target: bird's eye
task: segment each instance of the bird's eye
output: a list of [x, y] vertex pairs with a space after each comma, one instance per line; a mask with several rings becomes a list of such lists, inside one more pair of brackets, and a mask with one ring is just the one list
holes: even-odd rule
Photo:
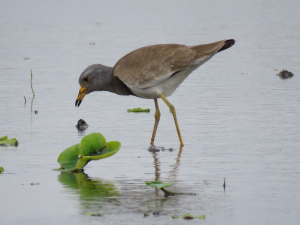
[[88, 82], [89, 80], [89, 78], [87, 77], [83, 79], [84, 82]]

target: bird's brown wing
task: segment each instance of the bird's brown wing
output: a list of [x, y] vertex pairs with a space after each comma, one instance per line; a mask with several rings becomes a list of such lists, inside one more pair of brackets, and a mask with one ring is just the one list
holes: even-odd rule
[[209, 44], [190, 46], [175, 44], [165, 44], [148, 46], [137, 49], [129, 53], [120, 59], [114, 66], [113, 73], [116, 76], [127, 85], [141, 88], [145, 88], [153, 86], [168, 78], [176, 72], [188, 67], [199, 58], [214, 54], [222, 48], [226, 40]]

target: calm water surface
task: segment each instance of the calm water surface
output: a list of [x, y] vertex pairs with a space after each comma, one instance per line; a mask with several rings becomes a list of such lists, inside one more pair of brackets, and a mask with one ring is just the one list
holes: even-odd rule
[[[0, 76], [1, 80], [0, 135], [18, 139], [19, 147], [0, 147], [0, 165], [6, 170], [0, 176], [0, 224], [171, 224], [200, 224], [297, 224], [300, 219], [300, 119], [299, 59], [300, 55], [300, 2], [295, 0], [211, 1], [75, 1], [0, 1]], [[186, 80], [169, 99], [176, 109], [185, 147], [180, 148], [172, 116], [164, 102], [158, 100], [162, 114], [155, 145], [175, 151], [148, 152], [154, 121], [154, 102], [133, 97], [118, 96], [110, 93], [93, 93], [86, 96], [79, 109], [73, 106], [79, 90], [78, 77], [89, 64], [100, 63], [111, 66], [126, 53], [142, 46], [161, 43], [178, 43], [192, 45], [217, 41], [228, 38], [236, 39], [236, 45], [216, 56], [189, 76]], [[110, 158], [89, 163], [85, 169], [85, 173], [74, 174], [52, 171], [60, 166], [56, 161], [61, 151], [80, 141], [83, 136], [92, 132], [101, 132], [108, 141], [117, 140], [123, 143], [119, 153]], [[144, 182], [149, 180], [174, 181], [171, 191], [196, 193], [196, 196], [176, 196], [165, 198], [160, 191], [146, 187]], [[205, 221], [191, 221], [173, 220], [171, 216], [187, 214], [206, 215]], [[291, 79], [281, 80], [276, 74], [283, 69], [287, 69], [296, 75]], [[91, 126], [84, 132], [78, 132], [75, 126], [79, 119], [83, 119]], [[127, 109], [136, 107], [150, 108], [152, 112], [140, 114], [127, 113]], [[30, 85], [30, 69], [33, 69], [33, 86], [36, 96], [33, 100]], [[106, 214], [100, 217], [85, 216], [86, 212]], [[221, 187], [226, 177], [226, 191]], [[159, 212], [159, 216], [153, 216], [152, 212]], [[24, 95], [28, 101], [24, 105]], [[143, 213], [151, 213], [147, 218]]]

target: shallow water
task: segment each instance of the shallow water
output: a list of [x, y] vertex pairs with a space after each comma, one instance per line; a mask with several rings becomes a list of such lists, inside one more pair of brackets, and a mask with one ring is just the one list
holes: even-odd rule
[[[0, 176], [0, 224], [80, 224], [84, 223], [95, 224], [101, 222], [105, 224], [170, 224], [183, 224], [182, 220], [173, 220], [171, 215], [182, 215], [188, 213], [194, 215], [206, 215], [205, 221], [192, 220], [188, 223], [223, 224], [296, 224], [300, 219], [300, 157], [299, 86], [300, 30], [299, 1], [219, 1], [84, 1], [0, 1], [0, 74], [1, 78], [0, 137], [6, 135], [19, 141], [19, 147], [0, 147], [0, 165], [6, 170]], [[169, 99], [176, 109], [185, 146], [181, 150], [172, 117], [166, 105], [159, 99], [161, 118], [155, 142], [156, 146], [175, 149], [151, 153], [148, 149], [154, 122], [154, 101], [121, 96], [108, 93], [93, 93], [87, 96], [79, 108], [73, 107], [79, 90], [78, 77], [88, 65], [96, 63], [112, 66], [121, 57], [130, 51], [142, 46], [160, 43], [178, 43], [193, 45], [221, 40], [227, 38], [234, 38], [237, 44], [215, 56], [188, 77]], [[85, 169], [85, 174], [67, 174], [52, 170], [60, 166], [56, 161], [61, 151], [80, 141], [83, 136], [92, 132], [101, 132], [108, 141], [119, 140], [123, 146], [116, 155], [105, 160], [90, 162]], [[196, 193], [196, 196], [175, 196], [164, 198], [162, 191], [149, 188], [143, 183], [150, 180], [175, 181], [170, 191]], [[276, 76], [284, 68], [296, 74], [292, 79], [283, 80]], [[74, 127], [79, 119], [83, 119], [90, 125], [86, 131], [80, 132]], [[151, 108], [151, 113], [127, 113], [127, 108]], [[33, 86], [36, 96], [33, 100], [30, 85], [30, 69], [33, 69]], [[85, 212], [105, 214], [100, 217], [85, 216]], [[226, 177], [226, 191], [222, 186]], [[153, 216], [152, 212], [160, 212], [159, 216]], [[142, 215], [150, 212], [148, 218]], [[24, 105], [24, 95], [28, 101]]]

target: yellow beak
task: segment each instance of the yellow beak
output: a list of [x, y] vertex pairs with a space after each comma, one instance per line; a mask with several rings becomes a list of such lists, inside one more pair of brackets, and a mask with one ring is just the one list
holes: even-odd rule
[[86, 94], [87, 88], [84, 88], [82, 84], [81, 87], [79, 91], [79, 93], [76, 100], [75, 104], [75, 108], [76, 106], [79, 107], [83, 99]]

